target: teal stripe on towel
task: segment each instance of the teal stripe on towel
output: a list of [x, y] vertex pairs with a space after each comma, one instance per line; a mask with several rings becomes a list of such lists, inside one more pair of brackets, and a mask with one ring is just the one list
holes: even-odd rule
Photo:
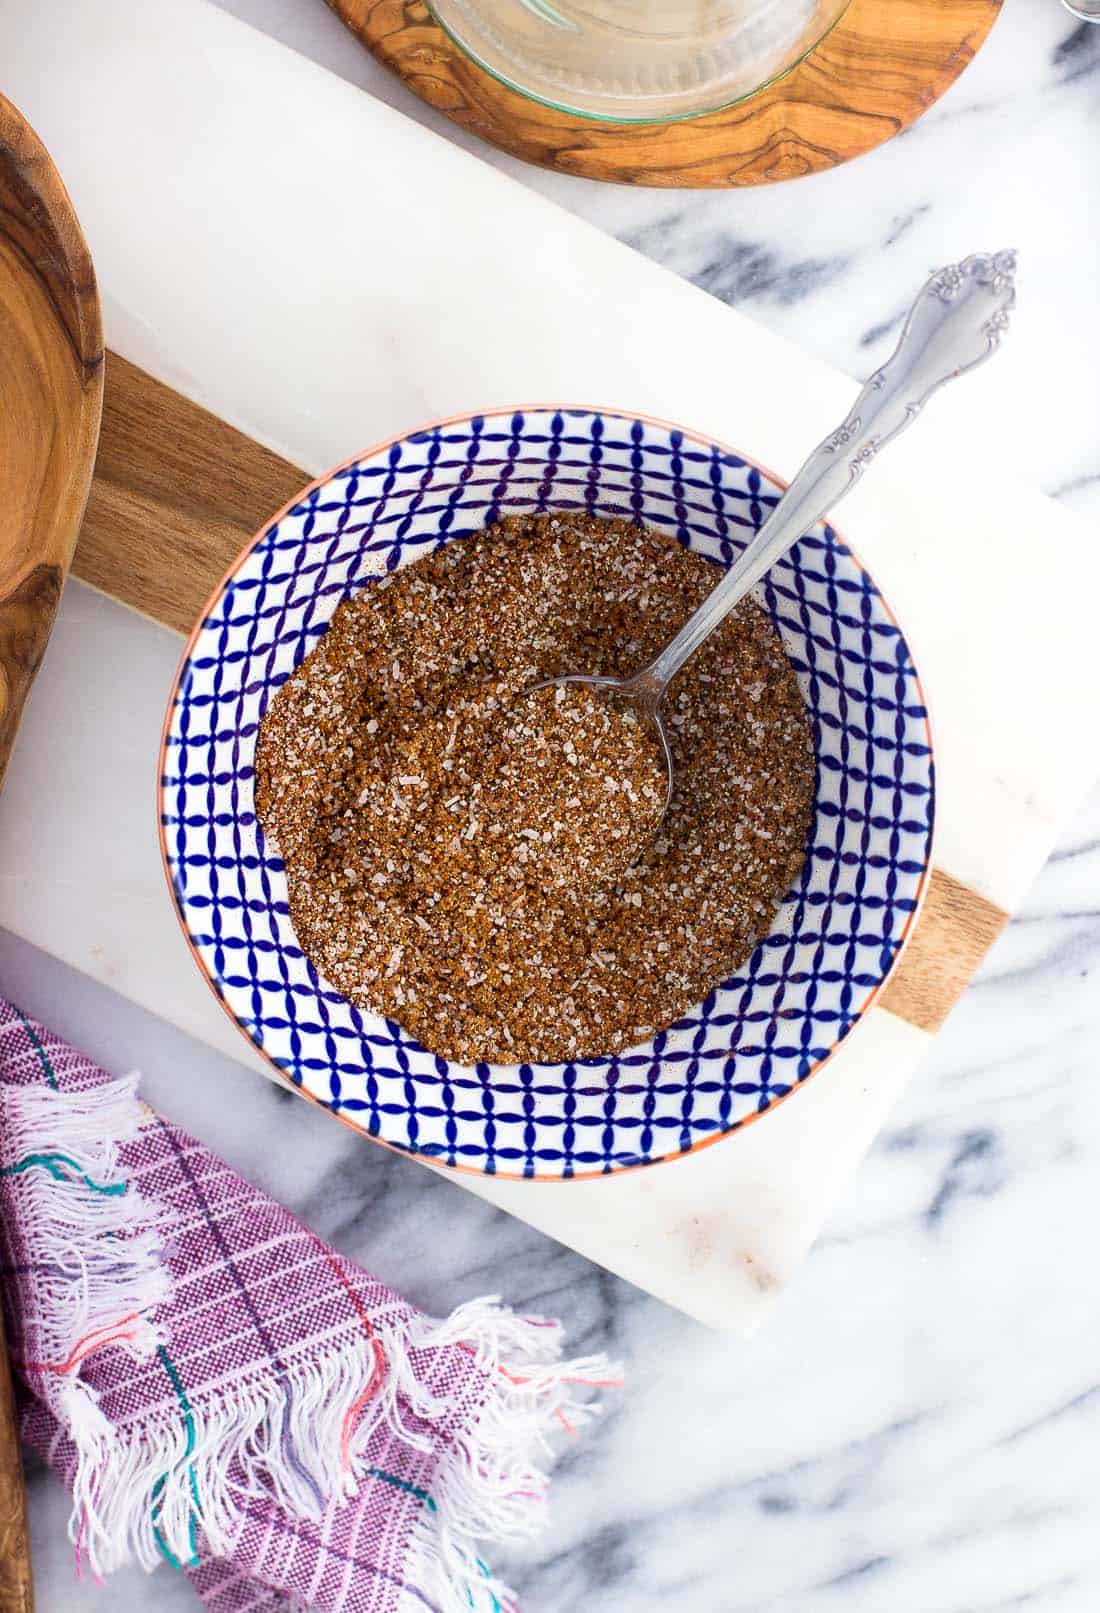
[[59, 1167], [68, 1166], [70, 1171], [77, 1179], [94, 1192], [107, 1196], [123, 1195], [127, 1190], [127, 1183], [121, 1182], [106, 1184], [98, 1183], [84, 1173], [77, 1162], [69, 1156], [59, 1152], [29, 1154], [15, 1164], [0, 1168], [0, 1176], [13, 1176], [40, 1165], [56, 1180], [64, 1182], [72, 1179]]
[[[162, 1475], [155, 1484], [152, 1493], [153, 1525], [154, 1537], [163, 1557], [176, 1569], [198, 1566], [196, 1518], [202, 1516], [195, 1471], [192, 1463], [188, 1469], [193, 1502], [193, 1509], [189, 1519], [189, 1561], [182, 1564], [170, 1550], [156, 1522], [158, 1504], [166, 1483], [166, 1475]], [[179, 1401], [184, 1420], [187, 1442], [184, 1457], [190, 1456], [194, 1451], [196, 1439], [191, 1407], [178, 1373], [165, 1348], [162, 1344], [157, 1350], [157, 1355], [168, 1376]]]

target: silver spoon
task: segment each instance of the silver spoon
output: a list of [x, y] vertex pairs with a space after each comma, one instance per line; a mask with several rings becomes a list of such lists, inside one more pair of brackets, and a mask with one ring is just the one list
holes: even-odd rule
[[1008, 250], [992, 254], [975, 254], [934, 274], [922, 289], [907, 316], [897, 348], [889, 360], [869, 378], [842, 424], [811, 453], [753, 540], [677, 634], [647, 666], [625, 678], [569, 673], [538, 684], [586, 684], [627, 702], [658, 731], [667, 767], [666, 812], [673, 793], [674, 762], [659, 708], [669, 685], [689, 658], [778, 559], [846, 494], [876, 455], [917, 417], [926, 400], [943, 384], [986, 360], [997, 348], [1014, 304], [1015, 252]]

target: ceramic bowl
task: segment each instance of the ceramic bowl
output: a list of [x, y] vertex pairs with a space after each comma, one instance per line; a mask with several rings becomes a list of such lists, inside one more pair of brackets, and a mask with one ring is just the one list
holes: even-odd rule
[[821, 523], [775, 566], [758, 591], [792, 659], [812, 718], [817, 754], [816, 802], [804, 871], [753, 954], [684, 1018], [625, 1054], [564, 1064], [459, 1066], [430, 1053], [394, 1022], [356, 1009], [312, 969], [290, 927], [283, 865], [256, 825], [252, 763], [259, 721], [274, 692], [318, 641], [339, 602], [349, 593], [506, 513], [526, 509], [577, 509], [646, 522], [725, 567], [774, 506], [781, 486], [744, 455], [668, 424], [593, 409], [533, 408], [450, 420], [376, 447], [316, 482], [260, 531], [220, 584], [187, 646], [167, 715], [161, 758], [161, 841], [171, 889], [195, 959], [236, 1024], [300, 1090], [376, 1140], [454, 1167], [523, 1178], [576, 1179], [681, 1156], [733, 1132], [797, 1090], [852, 1031], [893, 968], [919, 905], [929, 865], [934, 799], [933, 757], [922, 689], [904, 636], [870, 575], [833, 528]]

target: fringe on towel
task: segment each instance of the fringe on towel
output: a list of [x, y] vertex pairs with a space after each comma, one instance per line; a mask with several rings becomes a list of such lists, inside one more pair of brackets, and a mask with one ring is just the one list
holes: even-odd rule
[[134, 1561], [151, 1571], [170, 1553], [181, 1565], [193, 1561], [199, 1524], [205, 1550], [215, 1557], [228, 1553], [241, 1526], [239, 1481], [268, 1493], [291, 1516], [318, 1519], [333, 1496], [353, 1497], [368, 1474], [367, 1446], [379, 1424], [417, 1450], [432, 1450], [434, 1435], [409, 1428], [401, 1418], [402, 1403], [429, 1428], [451, 1411], [452, 1400], [429, 1389], [432, 1352], [454, 1347], [468, 1351], [489, 1384], [479, 1407], [447, 1444], [414, 1531], [418, 1584], [445, 1613], [507, 1609], [512, 1596], [480, 1560], [479, 1541], [514, 1545], [536, 1534], [544, 1517], [552, 1432], [574, 1429], [599, 1409], [577, 1392], [617, 1381], [603, 1355], [563, 1362], [559, 1325], [517, 1316], [493, 1297], [468, 1302], [441, 1322], [421, 1315], [373, 1318], [373, 1340], [304, 1341], [298, 1360], [291, 1352], [279, 1390], [238, 1388], [231, 1397], [190, 1405], [186, 1425], [176, 1412], [129, 1425], [123, 1439], [102, 1415], [94, 1390], [80, 1379], [79, 1366], [101, 1341], [147, 1356], [163, 1342], [151, 1313], [169, 1293], [155, 1206], [141, 1200], [118, 1174], [118, 1145], [138, 1132], [144, 1113], [133, 1076], [80, 1093], [9, 1087], [4, 1095], [5, 1154], [64, 1153], [72, 1163], [63, 1182], [41, 1170], [24, 1225], [58, 1275], [45, 1277], [50, 1360], [75, 1362], [61, 1380], [59, 1411], [77, 1450], [70, 1535], [98, 1576]]
[[[410, 1342], [415, 1351], [453, 1345], [470, 1350], [492, 1385], [476, 1417], [458, 1435], [437, 1470], [432, 1504], [420, 1517], [415, 1539], [421, 1573], [413, 1579], [445, 1613], [464, 1613], [484, 1608], [501, 1613], [515, 1605], [512, 1591], [493, 1574], [479, 1555], [478, 1543], [490, 1539], [494, 1546], [516, 1546], [536, 1536], [544, 1522], [549, 1479], [544, 1463], [553, 1459], [552, 1433], [570, 1433], [599, 1413], [599, 1404], [577, 1392], [619, 1385], [622, 1380], [603, 1354], [562, 1361], [562, 1330], [557, 1323], [519, 1317], [493, 1297], [466, 1302], [441, 1323], [424, 1319]], [[422, 1613], [422, 1607], [409, 1598], [408, 1613]]]
[[136, 1096], [137, 1074], [78, 1092], [59, 1093], [48, 1088], [4, 1086], [0, 1091], [0, 1133], [3, 1139], [3, 1174], [18, 1185], [20, 1233], [39, 1266], [34, 1279], [40, 1297], [35, 1313], [34, 1346], [40, 1360], [26, 1364], [30, 1373], [39, 1368], [41, 1391], [70, 1432], [80, 1456], [80, 1481], [83, 1487], [109, 1450], [113, 1433], [99, 1406], [97, 1393], [81, 1378], [81, 1364], [99, 1349], [115, 1343], [139, 1358], [150, 1356], [162, 1340], [153, 1313], [169, 1292], [169, 1276], [162, 1262], [156, 1208], [140, 1197], [119, 1170], [119, 1148], [137, 1133], [146, 1112]]
[[[318, 1519], [332, 1496], [354, 1497], [369, 1471], [366, 1446], [380, 1423], [415, 1449], [431, 1450], [433, 1434], [412, 1430], [402, 1421], [401, 1404], [430, 1427], [451, 1411], [450, 1399], [427, 1390], [431, 1352], [451, 1345], [467, 1349], [486, 1372], [489, 1386], [481, 1405], [444, 1452], [415, 1528], [413, 1548], [419, 1564], [409, 1579], [444, 1613], [507, 1608], [511, 1595], [480, 1560], [479, 1543], [516, 1544], [534, 1536], [544, 1519], [548, 1477], [539, 1459], [552, 1456], [551, 1433], [574, 1429], [599, 1409], [577, 1397], [581, 1387], [611, 1382], [609, 1366], [601, 1355], [563, 1363], [559, 1327], [519, 1318], [492, 1298], [463, 1305], [442, 1323], [418, 1316], [393, 1326], [375, 1320], [374, 1330], [388, 1369], [376, 1384], [377, 1357], [369, 1342], [312, 1350], [307, 1359], [289, 1360], [280, 1392], [240, 1392], [216, 1404], [191, 1404], [189, 1429], [175, 1416], [130, 1429], [128, 1443], [104, 1451], [81, 1490], [87, 1511], [82, 1543], [92, 1568], [102, 1575], [131, 1560], [152, 1570], [168, 1552], [185, 1565], [194, 1554], [197, 1522], [211, 1556], [227, 1555], [240, 1528], [239, 1491], [232, 1475], [243, 1469], [247, 1488], [270, 1494], [290, 1516]], [[196, 1515], [194, 1495], [201, 1496], [201, 1520]]]

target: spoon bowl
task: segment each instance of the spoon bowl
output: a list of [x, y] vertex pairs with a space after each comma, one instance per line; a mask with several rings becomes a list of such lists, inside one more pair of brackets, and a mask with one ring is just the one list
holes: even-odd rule
[[593, 688], [605, 697], [619, 700], [629, 705], [658, 738], [666, 769], [666, 794], [661, 816], [666, 814], [671, 803], [675, 778], [674, 762], [666, 728], [660, 713], [660, 704], [665, 686], [654, 682], [647, 668], [626, 678], [619, 678], [607, 675], [566, 674], [539, 682], [531, 689], [562, 686], [581, 686]]

